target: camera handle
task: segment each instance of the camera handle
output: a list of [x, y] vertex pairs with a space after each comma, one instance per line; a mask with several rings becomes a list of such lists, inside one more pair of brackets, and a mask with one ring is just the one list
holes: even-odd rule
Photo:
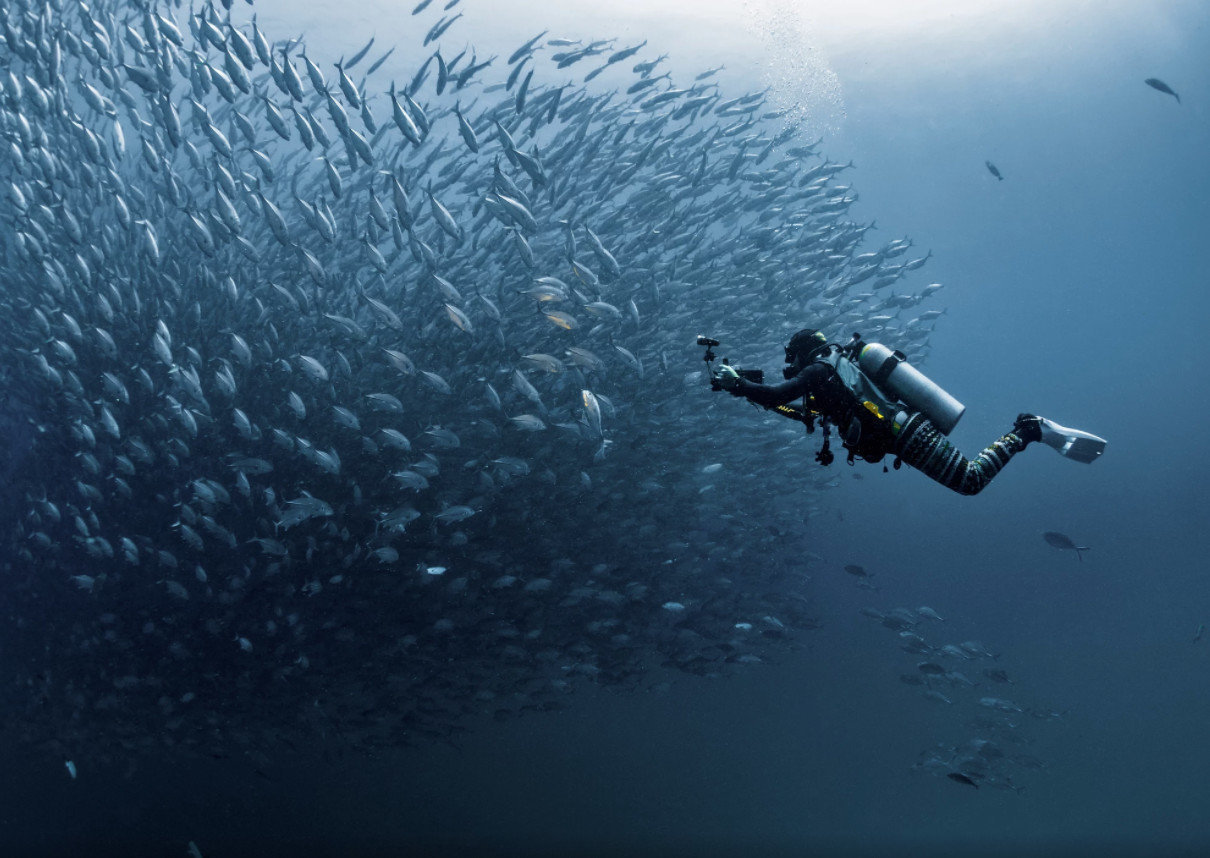
[[712, 364], [716, 357], [712, 347], [719, 345], [719, 341], [712, 338], [699, 335], [696, 344], [707, 347], [702, 359], [707, 363], [708, 376], [713, 383], [714, 377], [714, 369]]

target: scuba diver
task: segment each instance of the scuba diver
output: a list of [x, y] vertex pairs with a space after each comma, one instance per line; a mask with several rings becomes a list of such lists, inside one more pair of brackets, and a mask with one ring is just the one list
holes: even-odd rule
[[[829, 443], [830, 427], [836, 427], [851, 466], [857, 456], [874, 463], [893, 452], [895, 470], [905, 463], [952, 490], [967, 496], [979, 493], [1015, 455], [1034, 442], [1042, 442], [1069, 458], [1087, 463], [1097, 459], [1107, 443], [1095, 435], [1066, 428], [1033, 414], [1019, 414], [1012, 429], [970, 460], [946, 439], [964, 412], [964, 406], [905, 361], [907, 357], [878, 343], [865, 343], [857, 333], [847, 345], [831, 344], [819, 330], [805, 329], [794, 334], [785, 349], [784, 383], [765, 385], [761, 370], [736, 370], [725, 358], [716, 372], [713, 367], [715, 340], [699, 336], [697, 344], [706, 346], [712, 386], [804, 423], [809, 434], [819, 420], [825, 440], [815, 460], [826, 466], [834, 460]], [[802, 405], [790, 404], [801, 397]]]

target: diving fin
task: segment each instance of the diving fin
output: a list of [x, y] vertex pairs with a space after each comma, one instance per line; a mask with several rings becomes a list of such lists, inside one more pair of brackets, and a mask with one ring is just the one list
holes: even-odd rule
[[1083, 463], [1092, 463], [1104, 452], [1107, 442], [1103, 439], [1090, 433], [1064, 427], [1046, 418], [1041, 418], [1041, 442], [1053, 448], [1065, 457]]

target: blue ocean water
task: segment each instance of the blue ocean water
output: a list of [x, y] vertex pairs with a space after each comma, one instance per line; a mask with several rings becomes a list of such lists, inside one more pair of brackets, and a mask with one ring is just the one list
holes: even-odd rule
[[[1208, 351], [1196, 326], [1208, 311], [1199, 254], [1205, 242], [1210, 35], [1201, 3], [1072, 4], [998, 18], [948, 16], [883, 28], [840, 26], [840, 12], [808, 24], [806, 42], [784, 45], [788, 13], [756, 4], [732, 43], [715, 41], [734, 19], [682, 20], [677, 9], [615, 18], [521, 4], [513, 15], [464, 0], [461, 36], [489, 54], [551, 26], [550, 36], [665, 42], [675, 74], [686, 78], [725, 59], [737, 94], [768, 84], [788, 103], [806, 101], [819, 128], [802, 130], [835, 160], [856, 162], [842, 177], [860, 195], [852, 216], [877, 223], [880, 242], [904, 235], [933, 254], [923, 273], [944, 287], [924, 369], [968, 406], [953, 441], [971, 454], [1009, 427], [1018, 411], [1033, 411], [1107, 437], [1108, 453], [1088, 467], [1030, 448], [979, 498], [959, 498], [914, 473], [836, 465], [819, 513], [785, 541], [786, 556], [766, 563], [804, 563], [821, 624], [779, 658], [720, 680], [673, 672], [640, 693], [585, 686], [558, 712], [473, 724], [456, 742], [363, 753], [334, 741], [303, 749], [273, 749], [263, 773], [241, 760], [179, 761], [140, 755], [70, 778], [39, 750], [10, 746], [0, 831], [6, 854], [183, 854], [190, 840], [206, 855], [494, 854], [1201, 854], [1210, 841], [1205, 779], [1208, 641], [1192, 642], [1199, 625], [1210, 621], [1210, 587], [1205, 580], [1206, 473], [1199, 442], [1207, 418], [1201, 373]], [[918, 660], [901, 652], [893, 634], [858, 611], [923, 605], [945, 617], [945, 640], [983, 642], [1017, 682], [1008, 692], [1057, 717], [1029, 716], [1029, 753], [1046, 767], [1021, 771], [1022, 791], [971, 788], [912, 768], [929, 747], [965, 740], [968, 711], [924, 699], [898, 678]], [[386, 49], [389, 11], [366, 4], [344, 9], [256, 3], [261, 24], [279, 34], [304, 32], [312, 55], [332, 60], [377, 35]], [[718, 462], [731, 455], [768, 488], [770, 506], [815, 475], [803, 448], [755, 459], [744, 455], [764, 425], [734, 402], [701, 423], [702, 442]], [[1092, 547], [1081, 562], [1041, 540], [1052, 529]], [[787, 92], [786, 47], [813, 58], [797, 79], [808, 92]], [[680, 514], [710, 528], [717, 513], [707, 499]], [[858, 589], [845, 563], [872, 569], [878, 591]], [[1180, 93], [1180, 103], [1142, 83], [1160, 77]], [[776, 373], [779, 352], [743, 355]], [[417, 28], [404, 20], [398, 39], [415, 46]], [[984, 679], [977, 695], [1000, 693]]]

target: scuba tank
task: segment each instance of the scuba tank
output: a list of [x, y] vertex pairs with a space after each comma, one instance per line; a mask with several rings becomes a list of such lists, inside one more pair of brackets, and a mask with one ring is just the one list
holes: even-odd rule
[[965, 411], [965, 406], [907, 362], [905, 354], [877, 343], [867, 343], [861, 349], [857, 361], [860, 368], [874, 384], [895, 396], [912, 409], [920, 412], [944, 435], [949, 435]]

